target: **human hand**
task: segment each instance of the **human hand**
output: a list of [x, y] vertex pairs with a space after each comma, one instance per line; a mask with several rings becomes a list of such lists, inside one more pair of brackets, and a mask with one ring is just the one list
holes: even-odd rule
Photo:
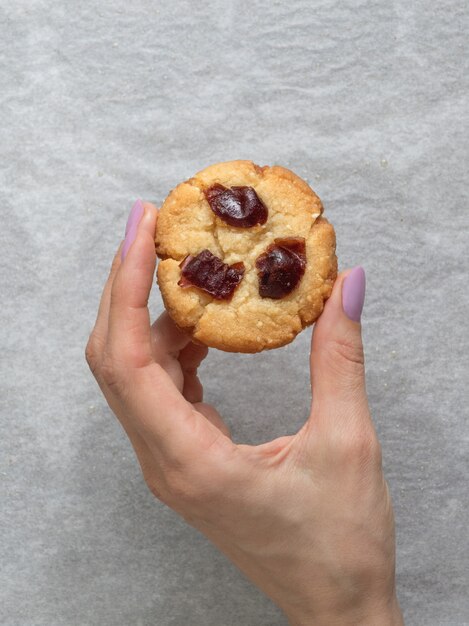
[[207, 351], [178, 330], [165, 312], [151, 327], [147, 304], [155, 269], [154, 235], [158, 211], [151, 204], [135, 204], [125, 241], [118, 251], [104, 289], [97, 320], [86, 349], [87, 360], [109, 404], [126, 431], [138, 457], [145, 480], [153, 494], [202, 532], [284, 611], [293, 625], [373, 624], [403, 624], [395, 592], [395, 544], [392, 505], [382, 470], [380, 447], [369, 412], [365, 388], [364, 365], [359, 319], [364, 295], [364, 276], [360, 268], [340, 275], [314, 331], [311, 355], [313, 402], [310, 417], [298, 433], [255, 446], [235, 444], [216, 409], [202, 402], [202, 390], [196, 371]]

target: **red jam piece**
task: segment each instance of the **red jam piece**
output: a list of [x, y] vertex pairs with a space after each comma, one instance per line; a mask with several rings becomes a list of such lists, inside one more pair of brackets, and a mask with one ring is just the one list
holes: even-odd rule
[[180, 265], [181, 269], [181, 277], [178, 283], [181, 287], [197, 287], [205, 291], [218, 300], [230, 300], [236, 288], [241, 281], [245, 270], [243, 263], [236, 263], [230, 266], [214, 255], [208, 250], [204, 250], [196, 256], [188, 255]]
[[259, 293], [261, 297], [266, 298], [281, 299], [290, 293], [296, 288], [305, 272], [306, 262], [306, 255], [305, 242], [304, 238], [281, 238], [276, 240], [256, 259], [256, 268], [258, 269], [259, 285]]
[[253, 188], [248, 186], [236, 186], [228, 188], [218, 183], [205, 190], [205, 195], [214, 213], [224, 221], [232, 226], [242, 228], [248, 228], [256, 225], [263, 224], [267, 221], [268, 214], [268, 210]]

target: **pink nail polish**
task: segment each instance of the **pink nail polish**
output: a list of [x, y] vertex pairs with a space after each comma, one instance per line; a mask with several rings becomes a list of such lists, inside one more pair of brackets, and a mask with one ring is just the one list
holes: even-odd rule
[[130, 227], [136, 218], [138, 224], [144, 209], [142, 201], [143, 200], [137, 199], [132, 208], [130, 213], [126, 225], [125, 234], [126, 236]]
[[352, 269], [345, 279], [342, 288], [342, 303], [343, 309], [348, 318], [359, 323], [364, 303], [366, 283], [365, 272], [363, 268], [359, 266]]
[[144, 212], [144, 208], [143, 203], [139, 198], [134, 204], [129, 215], [126, 226], [125, 234], [125, 238], [121, 253], [121, 257], [122, 261], [124, 260], [130, 247], [135, 239], [137, 231], [138, 225], [142, 217]]

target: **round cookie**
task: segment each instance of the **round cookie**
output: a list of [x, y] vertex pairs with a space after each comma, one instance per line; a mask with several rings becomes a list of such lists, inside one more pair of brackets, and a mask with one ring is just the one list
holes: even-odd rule
[[158, 282], [166, 309], [177, 325], [191, 334], [195, 341], [226, 351], [253, 353], [282, 346], [292, 341], [299, 332], [318, 318], [331, 291], [337, 272], [334, 228], [322, 216], [323, 208], [320, 200], [307, 183], [290, 171], [280, 166], [260, 167], [250, 161], [238, 160], [209, 166], [171, 191], [159, 211], [155, 241], [157, 254], [161, 260], [157, 272]]

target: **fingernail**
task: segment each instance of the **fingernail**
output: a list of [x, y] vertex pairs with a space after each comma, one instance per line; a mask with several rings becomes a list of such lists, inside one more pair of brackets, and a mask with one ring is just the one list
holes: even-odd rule
[[366, 285], [365, 272], [363, 268], [359, 266], [352, 269], [345, 279], [342, 288], [342, 301], [343, 309], [348, 318], [359, 323], [360, 320], [365, 298], [365, 289]]
[[126, 224], [125, 235], [127, 235], [129, 229], [135, 221], [138, 223], [143, 215], [144, 209], [142, 200], [137, 199], [132, 208], [130, 213]]
[[124, 243], [122, 248], [121, 257], [122, 261], [124, 260], [130, 247], [135, 239], [138, 225], [142, 217], [144, 212], [144, 208], [143, 203], [139, 198], [134, 204], [129, 215], [126, 226], [125, 233], [125, 238]]

